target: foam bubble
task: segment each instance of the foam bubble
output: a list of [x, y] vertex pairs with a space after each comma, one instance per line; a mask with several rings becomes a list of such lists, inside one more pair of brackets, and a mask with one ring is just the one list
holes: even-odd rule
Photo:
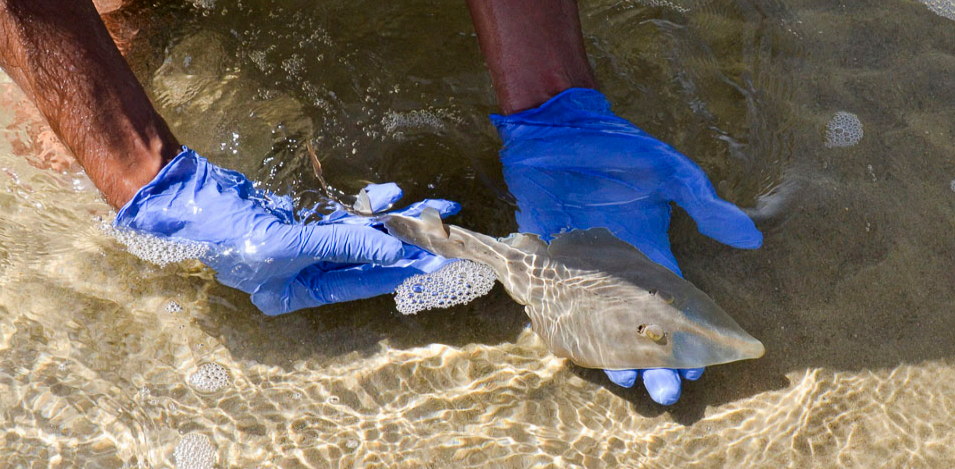
[[189, 433], [180, 440], [175, 449], [173, 456], [176, 469], [211, 469], [216, 461], [216, 449], [208, 437], [198, 433]]
[[667, 0], [642, 0], [641, 3], [651, 7], [659, 7], [668, 8], [681, 13], [690, 13], [690, 8], [683, 6]]
[[407, 133], [438, 133], [446, 131], [450, 125], [461, 124], [462, 120], [456, 116], [454, 111], [440, 108], [431, 108], [403, 112], [387, 111], [381, 121], [384, 132], [393, 137], [399, 139], [405, 138]]
[[955, 20], [955, 0], [919, 0], [933, 12], [940, 16], [944, 17], [951, 20]]
[[189, 259], [198, 259], [207, 253], [208, 248], [205, 244], [186, 240], [175, 240], [126, 229], [115, 228], [104, 223], [103, 231], [124, 245], [130, 253], [143, 260], [163, 267], [171, 263], [176, 263]]
[[193, 374], [189, 376], [188, 381], [192, 386], [198, 390], [208, 392], [213, 392], [223, 388], [229, 385], [230, 379], [228, 372], [221, 364], [209, 362], [202, 365]]
[[183, 308], [178, 302], [174, 301], [170, 301], [170, 302], [166, 304], [165, 311], [168, 313], [175, 314], [180, 312], [183, 311]]
[[850, 147], [856, 145], [864, 135], [862, 123], [857, 116], [851, 113], [841, 111], [836, 113], [828, 123], [826, 129], [826, 140], [825, 145], [830, 148], [839, 147]]
[[215, 4], [215, 0], [192, 0], [192, 2], [196, 8], [209, 10], [214, 8]]
[[432, 273], [415, 275], [407, 279], [395, 289], [395, 298], [397, 309], [402, 315], [415, 314], [420, 311], [433, 308], [448, 308], [455, 305], [468, 303], [478, 297], [485, 295], [490, 291], [494, 284], [496, 276], [491, 268], [483, 264], [465, 260], [459, 260], [448, 264]]

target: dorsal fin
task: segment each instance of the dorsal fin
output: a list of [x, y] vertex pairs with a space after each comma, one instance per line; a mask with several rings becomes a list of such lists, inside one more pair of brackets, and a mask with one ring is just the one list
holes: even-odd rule
[[431, 207], [425, 207], [421, 214], [420, 218], [430, 230], [434, 233], [440, 232], [444, 233], [444, 238], [448, 238], [450, 234], [448, 228], [444, 225], [439, 213], [437, 210]]
[[374, 213], [370, 199], [366, 190], [362, 189], [359, 193], [356, 201], [353, 206], [354, 210], [365, 216], [370, 216]]

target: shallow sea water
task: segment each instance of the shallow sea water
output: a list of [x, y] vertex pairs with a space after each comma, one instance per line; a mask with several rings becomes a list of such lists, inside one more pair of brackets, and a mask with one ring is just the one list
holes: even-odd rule
[[[716, 300], [768, 349], [762, 359], [709, 368], [672, 407], [657, 406], [639, 389], [617, 389], [600, 373], [554, 359], [525, 327], [523, 311], [500, 290], [462, 307], [401, 316], [387, 297], [268, 318], [257, 312], [244, 294], [218, 285], [205, 267], [188, 261], [160, 268], [135, 258], [99, 228], [111, 213], [80, 170], [58, 151], [7, 78], [0, 81], [0, 467], [146, 467], [435, 467], [949, 467], [955, 464], [955, 236], [955, 87], [955, 27], [950, 1], [597, 0], [580, 5], [587, 45], [602, 85], [617, 113], [684, 152], [703, 167], [723, 197], [748, 209], [766, 236], [760, 251], [733, 251], [703, 237], [678, 209], [672, 227], [673, 248], [687, 277]], [[141, 30], [130, 43], [130, 62], [180, 139], [219, 164], [243, 171], [265, 187], [309, 201], [315, 186], [301, 144], [312, 138], [332, 186], [351, 194], [368, 181], [398, 181], [410, 200], [443, 196], [465, 205], [455, 224], [501, 236], [516, 229], [496, 155], [499, 143], [485, 116], [495, 108], [491, 88], [462, 2], [272, 1], [193, 0], [135, 7], [122, 16]], [[858, 116], [865, 135], [853, 146], [827, 146], [828, 123], [840, 111]]]

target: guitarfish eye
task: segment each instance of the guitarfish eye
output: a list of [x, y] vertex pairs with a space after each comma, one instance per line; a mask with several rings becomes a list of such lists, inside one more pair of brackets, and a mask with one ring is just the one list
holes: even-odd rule
[[660, 341], [666, 337], [666, 333], [661, 326], [654, 324], [642, 324], [637, 327], [637, 333], [645, 336], [654, 341]]

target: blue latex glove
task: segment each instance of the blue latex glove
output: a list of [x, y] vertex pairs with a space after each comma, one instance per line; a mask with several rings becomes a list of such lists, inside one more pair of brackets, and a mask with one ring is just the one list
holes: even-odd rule
[[[594, 89], [568, 89], [537, 108], [508, 116], [491, 115], [504, 144], [501, 155], [506, 182], [518, 205], [517, 219], [520, 230], [547, 236], [566, 230], [606, 227], [620, 238], [636, 246], [652, 260], [680, 275], [668, 238], [671, 200], [681, 206], [696, 222], [701, 232], [728, 245], [741, 248], [759, 248], [763, 237], [748, 217], [735, 206], [719, 198], [702, 170], [685, 156], [612, 113], [605, 97]], [[607, 371], [609, 378], [618, 385], [630, 388], [641, 375], [645, 386], [655, 402], [667, 405], [677, 402], [681, 389], [681, 379], [698, 380], [703, 368], [683, 370], [660, 369]]]
[[[203, 243], [209, 249], [201, 259], [217, 272], [217, 279], [222, 283], [249, 293], [254, 304], [266, 314], [273, 315], [326, 304], [365, 298], [392, 292], [401, 281], [414, 274], [432, 272], [449, 261], [403, 243], [378, 229], [371, 219], [353, 216], [339, 210], [314, 223], [304, 224], [296, 220], [290, 197], [279, 197], [257, 189], [241, 173], [217, 167], [191, 150], [185, 149], [119, 211], [114, 225], [174, 240]], [[391, 183], [367, 187], [373, 210], [383, 210], [403, 195], [397, 185]], [[425, 200], [396, 213], [415, 216], [426, 207], [433, 207], [444, 216], [456, 213], [460, 207], [456, 203], [443, 200]]]

